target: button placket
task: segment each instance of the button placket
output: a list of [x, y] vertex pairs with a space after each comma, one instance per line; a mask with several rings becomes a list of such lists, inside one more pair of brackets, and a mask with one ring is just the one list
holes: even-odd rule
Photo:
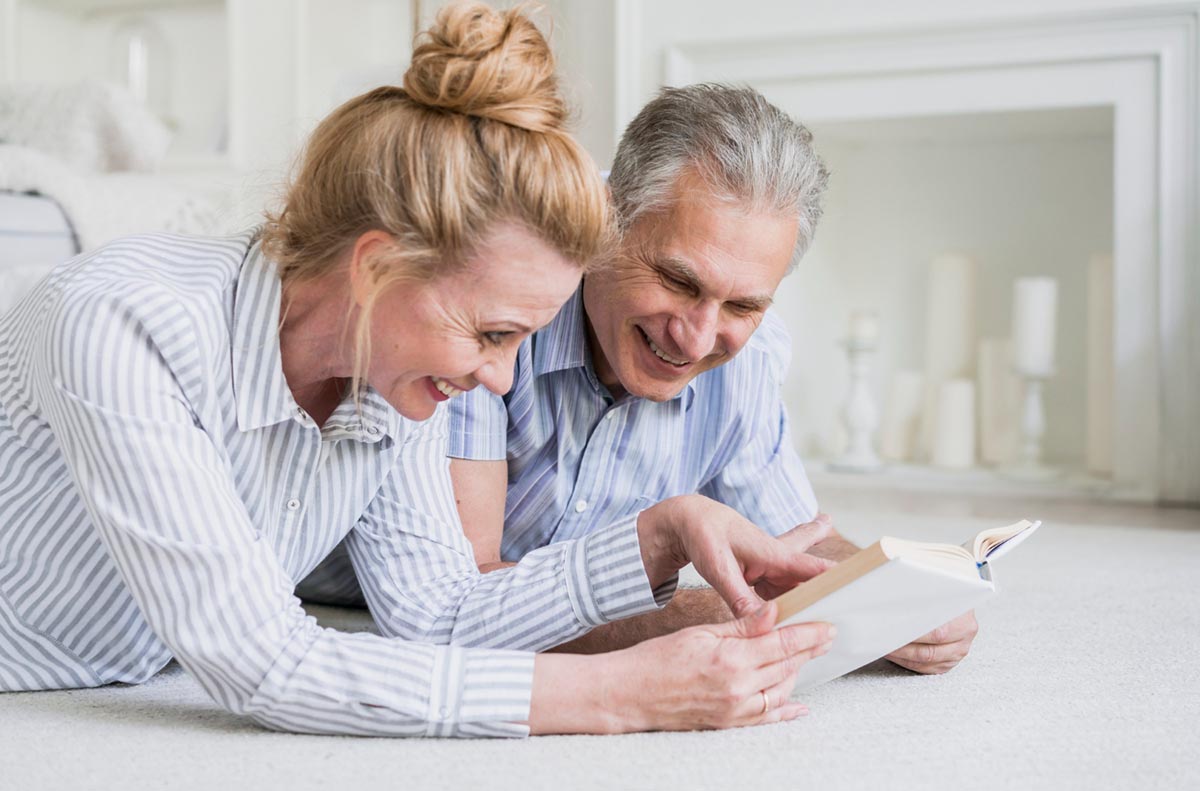
[[562, 533], [556, 532], [556, 540], [563, 538], [575, 538], [582, 535], [582, 525], [586, 524], [585, 516], [597, 500], [598, 492], [594, 492], [589, 488], [602, 478], [593, 468], [602, 469], [613, 450], [615, 439], [620, 433], [617, 423], [612, 419], [617, 416], [619, 407], [610, 407], [596, 423], [584, 447], [574, 490], [569, 501], [568, 511], [560, 521], [560, 529], [564, 522], [572, 522], [573, 526], [564, 528]]

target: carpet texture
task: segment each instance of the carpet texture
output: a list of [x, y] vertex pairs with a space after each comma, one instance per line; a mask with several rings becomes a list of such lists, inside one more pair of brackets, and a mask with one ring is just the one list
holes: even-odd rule
[[[0, 695], [0, 789], [170, 788], [175, 789], [437, 788], [526, 789], [549, 788], [814, 789], [935, 787], [1049, 789], [1200, 788], [1200, 530], [1049, 524], [996, 566], [1001, 593], [977, 613], [982, 627], [970, 657], [949, 675], [923, 678], [881, 662], [802, 695], [813, 713], [793, 723], [720, 732], [594, 737], [539, 737], [521, 741], [395, 740], [305, 736], [268, 732], [219, 709], [176, 664], [139, 687]], [[903, 517], [896, 519], [841, 513], [839, 529], [862, 545], [884, 535], [959, 543], [996, 520]], [[371, 628], [363, 612], [313, 607], [321, 622], [343, 629]]]

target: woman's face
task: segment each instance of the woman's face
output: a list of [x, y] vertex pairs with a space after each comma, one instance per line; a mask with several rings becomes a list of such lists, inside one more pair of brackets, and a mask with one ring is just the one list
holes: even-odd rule
[[376, 302], [372, 316], [372, 353], [366, 381], [407, 419], [422, 420], [431, 417], [438, 403], [481, 385], [500, 395], [511, 389], [515, 356], [522, 339], [551, 320], [579, 285], [582, 270], [517, 224], [499, 224], [467, 265], [456, 272], [422, 284], [401, 283], [386, 289]]

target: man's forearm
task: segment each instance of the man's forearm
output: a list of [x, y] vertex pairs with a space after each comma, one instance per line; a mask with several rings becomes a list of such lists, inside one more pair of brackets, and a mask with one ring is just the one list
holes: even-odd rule
[[550, 650], [563, 653], [592, 654], [623, 649], [649, 639], [671, 633], [694, 625], [724, 622], [732, 619], [732, 614], [727, 605], [713, 589], [680, 589], [669, 604], [661, 610], [603, 625], [578, 638]]
[[826, 559], [840, 562], [859, 552], [860, 548], [848, 541], [834, 530], [830, 535], [807, 550], [809, 554]]

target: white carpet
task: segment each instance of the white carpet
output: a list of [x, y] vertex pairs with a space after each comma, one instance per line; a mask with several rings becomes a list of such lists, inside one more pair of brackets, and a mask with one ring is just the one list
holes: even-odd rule
[[[302, 736], [267, 732], [218, 709], [175, 664], [141, 687], [0, 695], [0, 789], [170, 788], [175, 789], [434, 788], [525, 789], [548, 788], [816, 789], [869, 788], [1199, 788], [1200, 773], [1200, 529], [1086, 527], [1048, 523], [1039, 534], [1004, 560], [996, 572], [1003, 592], [978, 613], [982, 628], [971, 657], [947, 676], [922, 678], [881, 663], [805, 694], [813, 714], [795, 723], [723, 732], [595, 737], [544, 737], [515, 742], [412, 741]], [[956, 542], [998, 522], [944, 518], [887, 520], [841, 513], [838, 524], [849, 537], [865, 543], [882, 534]], [[369, 623], [360, 612], [314, 608], [325, 624], [364, 629]]]

